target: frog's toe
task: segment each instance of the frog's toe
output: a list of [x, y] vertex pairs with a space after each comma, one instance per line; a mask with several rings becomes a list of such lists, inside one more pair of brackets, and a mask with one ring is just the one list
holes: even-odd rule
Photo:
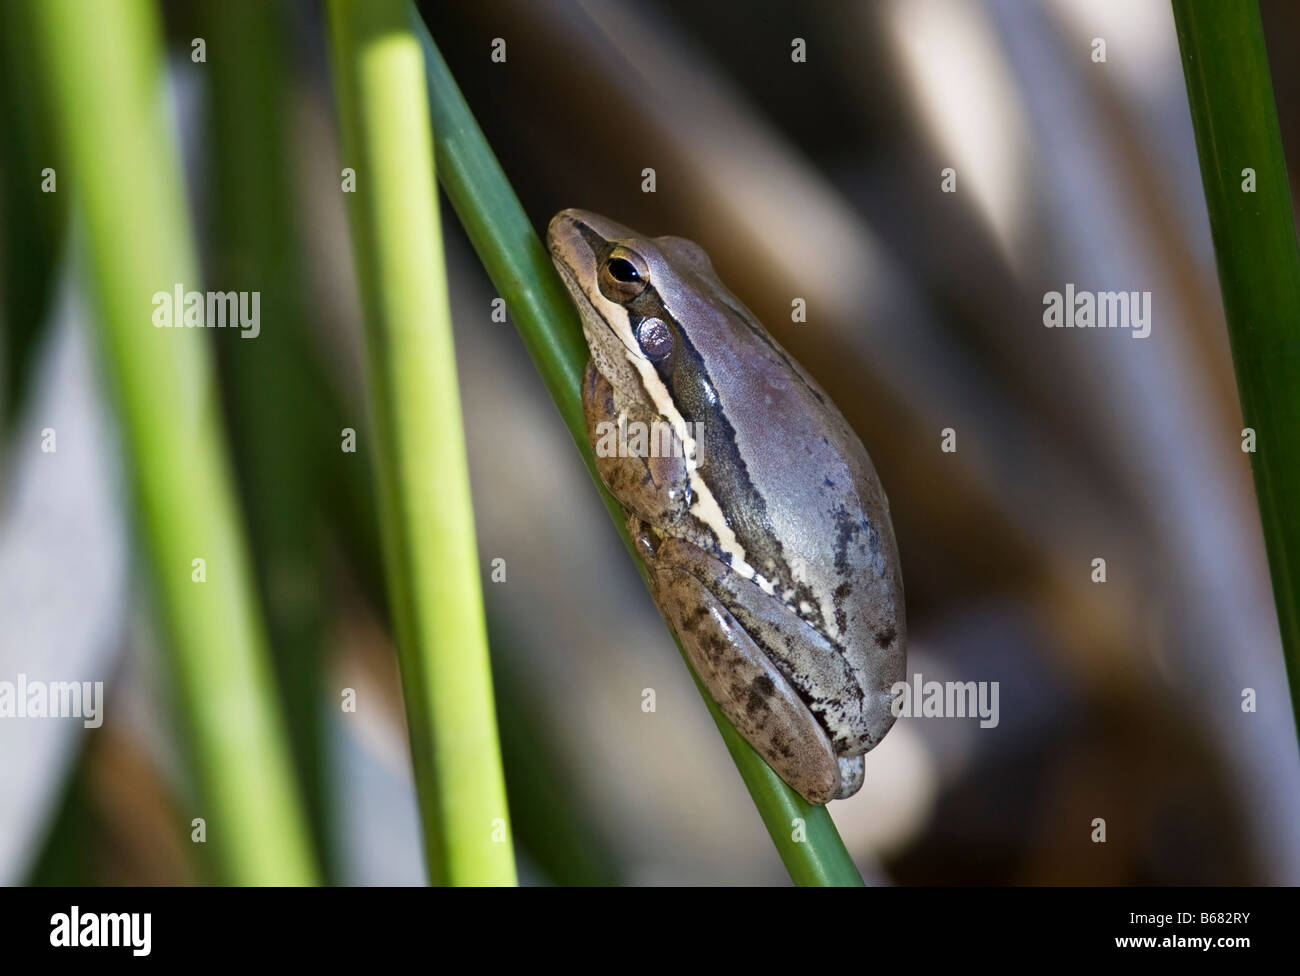
[[839, 757], [838, 762], [840, 773], [840, 785], [835, 795], [835, 799], [845, 799], [857, 793], [863, 785], [864, 777], [864, 757], [860, 755], [852, 757]]

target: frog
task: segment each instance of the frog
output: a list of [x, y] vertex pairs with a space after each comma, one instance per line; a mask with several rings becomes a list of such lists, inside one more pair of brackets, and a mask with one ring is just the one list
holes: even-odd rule
[[[649, 237], [591, 211], [566, 208], [549, 221], [547, 248], [580, 318], [589, 356], [581, 383], [583, 413], [599, 477], [625, 511], [629, 535], [646, 571], [651, 596], [706, 690], [730, 722], [781, 779], [812, 805], [855, 795], [864, 783], [864, 755], [880, 743], [895, 721], [896, 686], [905, 679], [907, 635], [901, 566], [887, 497], [863, 443], [824, 390], [722, 282], [703, 248], [680, 236]], [[674, 450], [645, 450], [644, 442], [610, 435], [639, 426], [669, 430]]]

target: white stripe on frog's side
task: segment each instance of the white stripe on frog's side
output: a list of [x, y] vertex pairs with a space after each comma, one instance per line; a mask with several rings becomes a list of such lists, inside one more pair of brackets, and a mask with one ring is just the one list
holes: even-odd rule
[[627, 309], [600, 296], [587, 295], [590, 301], [599, 301], [601, 316], [625, 347], [627, 358], [640, 377], [643, 389], [648, 393], [655, 407], [671, 426], [682, 444], [690, 483], [695, 501], [690, 510], [691, 514], [711, 530], [733, 570], [753, 581], [766, 593], [772, 595], [775, 591], [773, 584], [753, 568], [746, 560], [746, 554], [712, 492], [698, 471], [699, 451], [689, 425], [679, 411], [670, 392], [654, 367], [639, 351], [639, 345], [632, 330], [630, 316]]

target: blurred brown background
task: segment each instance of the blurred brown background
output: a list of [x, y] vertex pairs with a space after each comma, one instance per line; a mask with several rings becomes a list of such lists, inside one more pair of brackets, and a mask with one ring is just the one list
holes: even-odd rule
[[[999, 682], [1000, 721], [903, 719], [867, 760], [865, 789], [830, 809], [865, 877], [884, 883], [1300, 883], [1300, 766], [1172, 20], [1166, 0], [759, 0], [755, 2], [451, 0], [421, 5], [431, 31], [538, 231], [563, 206], [596, 210], [650, 234], [685, 235], [704, 246], [724, 280], [827, 389], [867, 444], [890, 498], [904, 568], [911, 636], [908, 671], [929, 679]], [[786, 876], [686, 672], [512, 328], [489, 320], [494, 291], [443, 200], [459, 364], [510, 799], [525, 882], [780, 883]], [[178, 881], [200, 876], [189, 849], [186, 773], [170, 738], [167, 691], [141, 595], [110, 434], [77, 441], [78, 477], [54, 483], [18, 457], [13, 440], [47, 424], [109, 425], [73, 279], [59, 273], [26, 389], [11, 409], [0, 499], [0, 675], [52, 660], [109, 682], [104, 728], [0, 721], [0, 881]], [[340, 166], [320, 9], [298, 2], [277, 5], [288, 88], [281, 145], [234, 147], [250, 163], [284, 157], [295, 276], [279, 307], [302, 322], [310, 363], [268, 372], [253, 395], [229, 368], [228, 419], [259, 549], [264, 601], [298, 633], [277, 632], [277, 648], [309, 647], [282, 670], [318, 681], [304, 745], [320, 768], [305, 773], [338, 882], [419, 883], [423, 877], [395, 669], [364, 486], [303, 479], [301, 531], [279, 531], [294, 515], [257, 516], [258, 479], [274, 469], [278, 448], [255, 445], [262, 408], [363, 426], [358, 307], [337, 174]], [[253, 275], [213, 229], [221, 210], [220, 113], [207, 88], [217, 67], [188, 60], [189, 39], [204, 33], [209, 3], [165, 5], [174, 58], [171, 89], [207, 271]], [[1081, 289], [1151, 291], [1152, 333], [1043, 328], [1043, 295], [1070, 282]], [[1294, 173], [1300, 137], [1297, 8], [1272, 0], [1262, 4], [1284, 139]], [[339, 714], [338, 688], [358, 689], [359, 713]], [[789, 322], [792, 297], [808, 300], [808, 322]], [[506, 583], [486, 579], [495, 557], [507, 561]], [[957, 452], [939, 451], [943, 428], [957, 431]], [[642, 689], [656, 689], [657, 712], [641, 712]], [[955, 169], [957, 193], [940, 192], [944, 168]], [[490, 60], [493, 38], [506, 39], [506, 63]], [[656, 170], [656, 193], [641, 192], [643, 168]], [[1106, 820], [1107, 843], [1092, 842], [1094, 818]], [[1107, 582], [1092, 582], [1094, 558], [1106, 559]], [[1258, 693], [1258, 711], [1242, 712], [1245, 688]], [[807, 61], [791, 61], [793, 39], [806, 41]]]

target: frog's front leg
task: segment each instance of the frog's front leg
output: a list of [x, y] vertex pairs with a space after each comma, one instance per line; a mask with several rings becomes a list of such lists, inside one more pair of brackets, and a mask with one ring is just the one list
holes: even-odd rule
[[639, 422], [648, 426], [657, 420], [657, 414], [641, 409], [639, 404], [616, 404], [613, 386], [589, 359], [582, 384], [582, 399], [589, 440], [595, 450], [595, 463], [602, 480], [627, 511], [656, 524], [687, 524], [691, 499], [689, 475], [684, 457], [679, 455], [646, 456], [609, 450], [614, 446], [619, 423]]
[[708, 573], [726, 575], [735, 572], [699, 548], [681, 540], [662, 537], [633, 514], [629, 519], [629, 528], [648, 569], [655, 601], [683, 646], [698, 675], [724, 714], [781, 778], [811, 803], [824, 804], [842, 794], [842, 773], [852, 774], [853, 761], [839, 760], [824, 729], [781, 672], [713, 592], [701, 581]]

